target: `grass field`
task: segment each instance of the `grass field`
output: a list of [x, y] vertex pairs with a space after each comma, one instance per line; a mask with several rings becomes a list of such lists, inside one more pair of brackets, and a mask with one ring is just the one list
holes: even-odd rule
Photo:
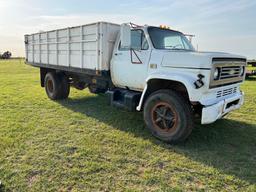
[[11, 61], [0, 61], [0, 179], [2, 183], [0, 191], [116, 191], [256, 191], [256, 79], [252, 78], [246, 81], [242, 88], [246, 93], [246, 102], [242, 109], [231, 114], [214, 124], [205, 126], [197, 125], [192, 134], [186, 143], [174, 146], [163, 143], [153, 138], [144, 126], [141, 113], [132, 113], [113, 108], [107, 105], [106, 95], [99, 96], [91, 94], [87, 91], [78, 91], [72, 88], [69, 100], [58, 102], [50, 101], [39, 83], [39, 70], [26, 65], [22, 61], [13, 60]]

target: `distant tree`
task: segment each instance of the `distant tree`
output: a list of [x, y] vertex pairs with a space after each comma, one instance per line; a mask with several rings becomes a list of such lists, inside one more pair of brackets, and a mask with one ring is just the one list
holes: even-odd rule
[[1, 55], [0, 56], [1, 59], [10, 59], [12, 55], [12, 53], [8, 51], [5, 52]]

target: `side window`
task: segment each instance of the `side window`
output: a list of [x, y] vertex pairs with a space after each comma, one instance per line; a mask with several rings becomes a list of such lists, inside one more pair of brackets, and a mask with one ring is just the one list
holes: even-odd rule
[[[147, 50], [149, 47], [149, 45], [145, 36], [144, 32], [141, 30], [132, 30], [131, 33], [131, 49], [138, 50]], [[121, 49], [120, 47], [121, 43], [119, 43], [119, 50], [123, 51], [125, 49]]]
[[183, 43], [180, 37], [178, 36], [169, 36], [171, 37], [166, 37], [164, 40], [164, 47], [171, 48], [183, 48]]

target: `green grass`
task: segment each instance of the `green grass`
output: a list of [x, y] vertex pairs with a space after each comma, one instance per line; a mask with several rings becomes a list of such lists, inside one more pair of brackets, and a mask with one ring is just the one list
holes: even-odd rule
[[256, 79], [250, 78], [242, 87], [246, 94], [246, 102], [242, 109], [234, 112], [225, 118], [211, 125], [197, 125], [186, 143], [174, 146], [163, 143], [152, 137], [144, 126], [142, 114], [127, 112], [108, 106], [106, 96], [98, 96], [91, 94], [87, 91], [78, 91], [72, 88], [69, 100], [58, 102], [49, 101], [39, 82], [39, 70], [26, 65], [22, 61], [14, 60], [10, 61], [0, 61], [0, 179], [4, 185], [0, 186], [0, 191], [256, 191]]
[[246, 69], [249, 71], [256, 70], [256, 67], [248, 66]]

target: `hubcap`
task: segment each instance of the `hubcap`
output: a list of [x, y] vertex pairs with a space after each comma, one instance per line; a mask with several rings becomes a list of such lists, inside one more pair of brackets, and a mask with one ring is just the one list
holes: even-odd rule
[[161, 103], [157, 103], [152, 109], [151, 114], [152, 121], [155, 127], [161, 131], [162, 132], [164, 132], [171, 133], [175, 131], [177, 127], [177, 113], [170, 104], [169, 104], [165, 102], [159, 102]]
[[47, 88], [50, 93], [54, 92], [53, 91], [53, 84], [52, 80], [48, 80], [47, 84]]

